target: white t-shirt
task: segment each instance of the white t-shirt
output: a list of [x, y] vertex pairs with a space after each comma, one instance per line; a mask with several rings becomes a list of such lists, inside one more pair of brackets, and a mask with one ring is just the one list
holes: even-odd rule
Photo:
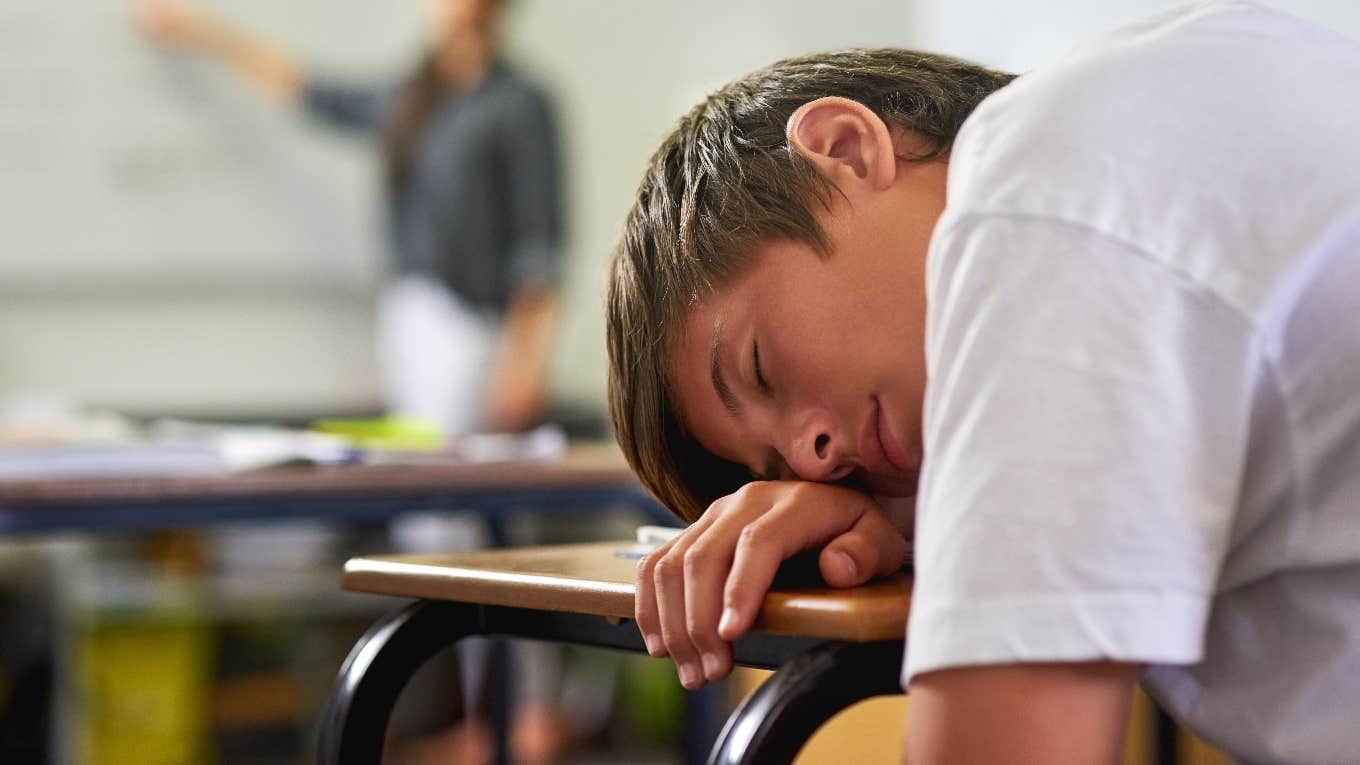
[[1182, 9], [1098, 38], [1054, 66], [1024, 76], [986, 100], [964, 125], [951, 156], [947, 207], [929, 251], [925, 454], [916, 528], [916, 581], [903, 678], [940, 668], [1006, 662], [1111, 659], [1148, 663], [1144, 686], [1176, 716], [1236, 756], [1251, 762], [1360, 763], [1360, 44], [1259, 6], [1222, 2]]

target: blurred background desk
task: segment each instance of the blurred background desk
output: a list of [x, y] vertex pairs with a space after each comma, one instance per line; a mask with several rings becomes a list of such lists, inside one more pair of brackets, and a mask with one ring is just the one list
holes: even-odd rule
[[527, 509], [550, 514], [588, 508], [623, 506], [668, 524], [671, 517], [647, 495], [613, 446], [583, 446], [570, 449], [562, 459], [547, 461], [436, 465], [368, 465], [274, 468], [231, 474], [174, 478], [126, 477], [0, 482], [0, 535], [80, 531], [103, 532], [143, 531], [230, 522], [301, 520], [374, 523], [414, 509], [442, 508], [475, 511], [494, 519], [508, 510]]
[[[217, 475], [0, 481], [0, 685], [14, 703], [0, 703], [0, 761], [77, 763], [168, 762], [292, 763], [310, 761], [320, 712], [345, 652], [366, 626], [391, 606], [385, 599], [341, 592], [334, 573], [346, 556], [394, 549], [387, 523], [411, 512], [471, 512], [492, 522], [493, 542], [523, 514], [586, 528], [603, 517], [617, 532], [662, 518], [663, 510], [641, 489], [614, 447], [581, 446], [557, 460], [490, 464], [295, 466]], [[448, 676], [430, 681], [422, 706], [448, 717], [459, 710]], [[406, 720], [409, 734], [418, 737], [438, 720]]]

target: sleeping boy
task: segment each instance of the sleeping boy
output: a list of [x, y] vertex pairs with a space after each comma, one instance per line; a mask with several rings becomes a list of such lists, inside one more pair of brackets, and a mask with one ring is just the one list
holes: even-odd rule
[[624, 452], [647, 487], [691, 526], [639, 565], [636, 620], [652, 655], [673, 657], [683, 685], [694, 689], [731, 671], [730, 642], [748, 630], [779, 563], [799, 551], [814, 549], [827, 582], [848, 587], [899, 568], [914, 535], [916, 576], [902, 679], [913, 697], [906, 751], [910, 762], [1117, 762], [1131, 688], [1139, 682], [1181, 722], [1246, 762], [1360, 762], [1360, 416], [1360, 100], [1342, 96], [1360, 82], [1360, 44], [1245, 2], [1217, 2], [1178, 10], [1098, 37], [1052, 66], [1018, 77], [945, 57], [903, 50], [853, 50], [782, 61], [721, 88], [686, 115], [650, 161], [610, 269], [607, 303], [611, 417]]

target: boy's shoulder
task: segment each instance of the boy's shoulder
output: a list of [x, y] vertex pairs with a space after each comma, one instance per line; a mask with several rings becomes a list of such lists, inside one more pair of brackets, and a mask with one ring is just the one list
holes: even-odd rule
[[[982, 102], [961, 128], [950, 154], [948, 204], [942, 228], [983, 213], [1052, 219], [1087, 227], [1170, 259], [1182, 248], [1191, 222], [1207, 231], [1231, 232], [1233, 222], [1211, 219], [1227, 209], [1275, 209], [1275, 179], [1283, 169], [1306, 176], [1324, 153], [1329, 164], [1347, 164], [1354, 146], [1298, 142], [1299, 131], [1325, 133], [1326, 126], [1360, 121], [1360, 106], [1335, 97], [1334, 84], [1300, 76], [1302, 70], [1360, 77], [1360, 44], [1284, 14], [1245, 2], [1216, 2], [1179, 9], [1096, 37], [1059, 61], [1021, 76]], [[1271, 161], [1244, 163], [1243, 157], [1269, 157]]]
[[[1032, 167], [1049, 176], [1082, 159], [1097, 156], [1128, 159], [1163, 148], [1161, 142], [1185, 141], [1201, 123], [1215, 121], [1214, 108], [1225, 90], [1248, 89], [1259, 97], [1261, 86], [1256, 70], [1262, 57], [1261, 38], [1272, 38], [1272, 45], [1290, 47], [1307, 45], [1298, 32], [1322, 32], [1295, 18], [1244, 2], [1214, 2], [1179, 8], [1137, 23], [1119, 27], [1087, 40], [1056, 61], [1024, 74], [986, 99], [961, 127], [953, 153], [973, 174], [995, 165], [1010, 173]], [[972, 167], [968, 159], [986, 158], [986, 167]]]

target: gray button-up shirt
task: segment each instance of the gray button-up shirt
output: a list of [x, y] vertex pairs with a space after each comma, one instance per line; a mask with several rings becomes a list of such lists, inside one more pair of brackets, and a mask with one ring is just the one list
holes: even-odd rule
[[[558, 145], [553, 118], [543, 93], [499, 62], [475, 89], [462, 93], [451, 92], [430, 116], [417, 143], [411, 169], [401, 187], [389, 192], [388, 236], [398, 272], [434, 275], [470, 304], [482, 310], [504, 311], [512, 294], [522, 289], [551, 285], [556, 281], [562, 238]], [[304, 102], [309, 112], [335, 125], [381, 137], [404, 84], [361, 87], [312, 78], [305, 87]]]

